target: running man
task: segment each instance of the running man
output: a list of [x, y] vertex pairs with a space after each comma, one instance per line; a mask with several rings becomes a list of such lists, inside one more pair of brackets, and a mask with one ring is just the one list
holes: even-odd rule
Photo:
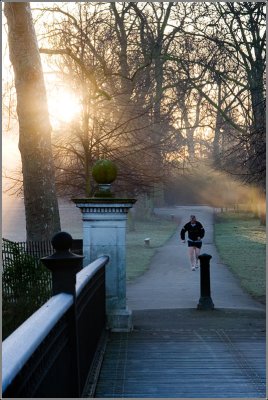
[[182, 242], [185, 243], [185, 233], [188, 232], [188, 242], [189, 254], [192, 272], [199, 268], [198, 261], [198, 257], [200, 254], [200, 250], [202, 246], [202, 240], [201, 240], [204, 236], [205, 235], [205, 231], [202, 225], [198, 220], [197, 222], [195, 215], [191, 215], [190, 217], [190, 221], [184, 225], [182, 229], [180, 234]]

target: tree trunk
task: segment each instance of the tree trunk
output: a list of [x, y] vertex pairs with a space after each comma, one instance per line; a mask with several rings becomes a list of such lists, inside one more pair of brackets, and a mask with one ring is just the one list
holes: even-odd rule
[[188, 117], [188, 113], [186, 103], [186, 98], [183, 94], [180, 103], [179, 101], [182, 112], [182, 117], [186, 134], [186, 140], [188, 152], [188, 155], [190, 162], [194, 161], [195, 157], [195, 150], [194, 135], [195, 127], [191, 127], [191, 124]]
[[4, 9], [8, 25], [8, 35], [10, 58], [13, 65], [15, 76], [15, 84], [17, 95], [17, 111], [19, 123], [19, 147], [21, 155], [22, 163], [27, 240], [49, 240], [60, 228], [60, 220], [55, 187], [51, 142], [51, 128], [48, 113], [46, 93], [40, 56], [31, 13], [30, 2], [5, 3]]
[[250, 83], [250, 90], [252, 106], [252, 114], [253, 120], [251, 128], [250, 141], [250, 169], [253, 175], [258, 175], [258, 183], [264, 192], [265, 191], [266, 185], [266, 119], [265, 100], [263, 90], [264, 85], [263, 82], [262, 75], [259, 71], [255, 71], [255, 76]]
[[214, 134], [213, 145], [213, 157], [214, 165], [218, 167], [219, 169], [221, 163], [220, 156], [220, 145], [221, 131], [223, 123], [223, 118], [221, 113], [219, 109], [223, 109], [222, 108], [222, 84], [221, 79], [217, 80], [218, 88], [218, 98], [217, 103], [219, 108], [216, 112], [216, 118]]

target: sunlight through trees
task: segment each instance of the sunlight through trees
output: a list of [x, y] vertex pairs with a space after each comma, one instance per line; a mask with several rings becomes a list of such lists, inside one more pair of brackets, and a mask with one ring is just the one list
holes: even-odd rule
[[92, 193], [95, 189], [90, 172], [97, 159], [109, 158], [118, 165], [119, 175], [114, 187], [117, 193], [134, 196], [159, 194], [172, 177], [184, 176], [194, 168], [203, 165], [228, 174], [240, 182], [258, 186], [263, 194], [265, 190], [265, 49], [265, 2], [214, 2], [208, 3], [192, 2], [35, 2], [32, 7], [39, 48], [43, 63], [52, 123], [52, 140], [58, 195], [67, 197]]

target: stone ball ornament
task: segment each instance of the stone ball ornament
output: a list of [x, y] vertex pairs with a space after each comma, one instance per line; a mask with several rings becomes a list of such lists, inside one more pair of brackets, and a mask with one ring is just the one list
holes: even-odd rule
[[102, 159], [102, 160], [97, 161], [94, 165], [92, 169], [92, 175], [95, 181], [98, 185], [98, 188], [94, 195], [94, 197], [106, 198], [114, 197], [113, 193], [111, 191], [111, 183], [114, 182], [117, 176], [117, 166], [111, 161], [106, 159]]
[[95, 163], [92, 169], [92, 175], [97, 184], [110, 184], [115, 181], [115, 180], [117, 176], [117, 167], [112, 161], [104, 159], [100, 160]]

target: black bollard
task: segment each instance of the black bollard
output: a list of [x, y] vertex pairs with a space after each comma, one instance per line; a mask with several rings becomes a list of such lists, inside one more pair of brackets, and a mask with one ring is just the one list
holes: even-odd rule
[[50, 256], [45, 257], [41, 258], [41, 262], [52, 272], [52, 294], [55, 295], [62, 292], [71, 294], [75, 295], [76, 274], [82, 269], [82, 262], [84, 257], [70, 252], [69, 248], [70, 249], [72, 245], [72, 237], [69, 233], [65, 232], [59, 232], [53, 236], [51, 242], [54, 249], [56, 250], [55, 253]]
[[200, 261], [200, 297], [199, 302], [197, 306], [197, 309], [204, 310], [214, 309], [214, 305], [211, 297], [210, 282], [210, 260], [212, 256], [207, 254], [203, 254], [198, 257]]

